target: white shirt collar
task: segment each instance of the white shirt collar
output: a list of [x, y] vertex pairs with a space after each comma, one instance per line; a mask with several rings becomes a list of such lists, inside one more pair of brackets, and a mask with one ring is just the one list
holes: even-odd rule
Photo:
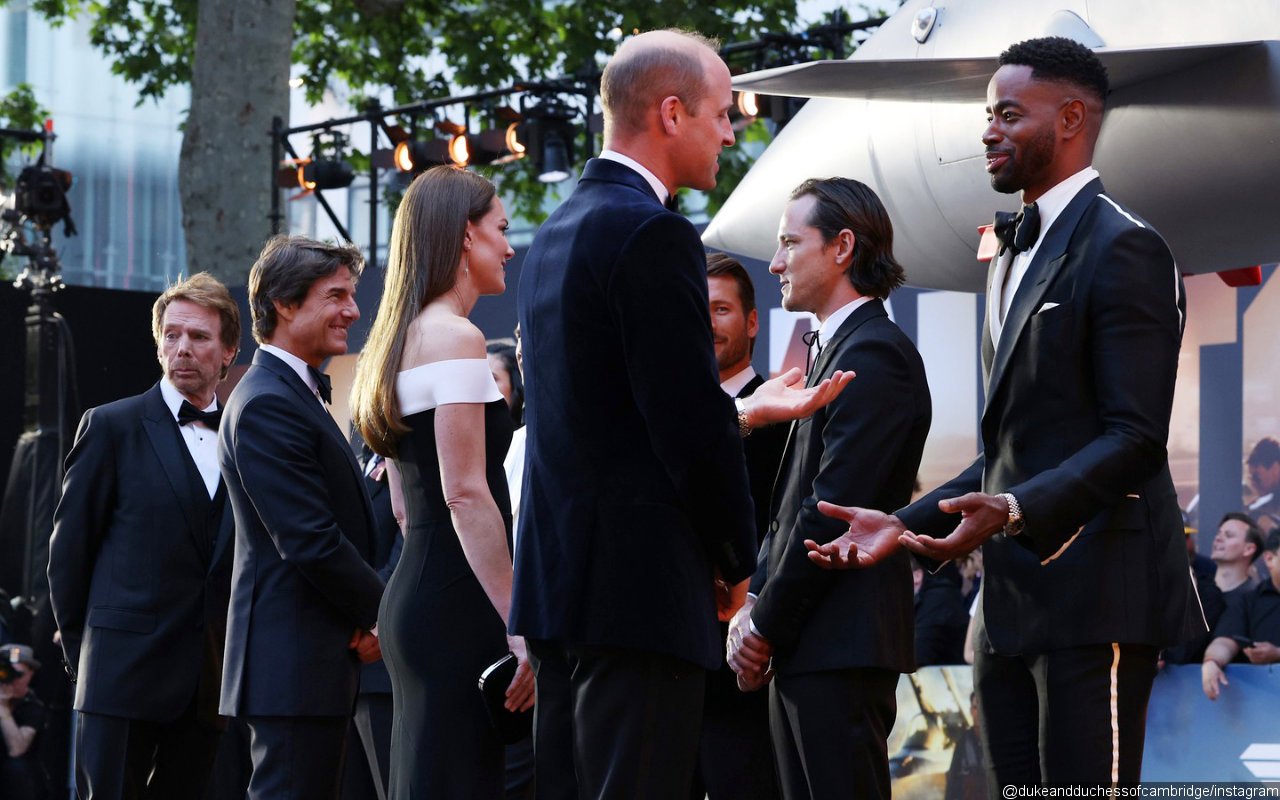
[[646, 180], [662, 204], [666, 204], [670, 194], [664, 185], [651, 171], [635, 160], [623, 154], [613, 150], [605, 149], [600, 154], [599, 158], [612, 161], [623, 165], [633, 170]]
[[277, 346], [269, 344], [260, 344], [259, 349], [277, 357], [293, 370], [314, 394], [317, 390], [317, 385], [309, 370], [309, 365], [303, 360], [297, 356]]
[[[167, 377], [162, 377], [160, 381], [160, 388], [164, 402], [171, 412], [176, 420], [178, 416], [178, 412], [185, 398], [181, 393], [170, 381]], [[211, 402], [207, 407], [198, 410], [207, 412], [216, 410], [218, 406], [216, 394]]]
[[853, 312], [873, 298], [865, 296], [850, 302], [833, 312], [819, 327], [819, 343], [822, 348], [832, 339], [843, 323]]
[[1100, 177], [1097, 170], [1089, 166], [1062, 181], [1047, 191], [1035, 201], [1041, 221], [1040, 236], [1030, 253], [1034, 252], [1056, 219], [1076, 195], [1090, 182]]
[[1258, 497], [1249, 505], [1248, 510], [1253, 511], [1262, 508], [1272, 501], [1276, 492], [1272, 492]]
[[754, 379], [757, 374], [749, 363], [748, 366], [733, 376], [724, 381], [720, 385], [721, 389], [731, 397], [736, 397], [746, 385]]

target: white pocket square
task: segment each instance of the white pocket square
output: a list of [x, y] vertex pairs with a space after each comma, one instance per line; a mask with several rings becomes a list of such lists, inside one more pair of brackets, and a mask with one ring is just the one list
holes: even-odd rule
[[1054, 302], [1046, 302], [1034, 313], [1039, 314], [1048, 311], [1059, 306], [1059, 304]]

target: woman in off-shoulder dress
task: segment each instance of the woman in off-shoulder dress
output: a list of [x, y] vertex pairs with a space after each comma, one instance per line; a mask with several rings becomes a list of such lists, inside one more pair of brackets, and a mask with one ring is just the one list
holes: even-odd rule
[[405, 541], [400, 563], [386, 588], [377, 629], [393, 685], [394, 718], [391, 747], [390, 794], [391, 798], [501, 798], [503, 790], [503, 745], [490, 725], [476, 681], [484, 668], [511, 651], [520, 664], [507, 696], [508, 709], [528, 709], [534, 702], [534, 683], [522, 638], [506, 635], [512, 580], [511, 515], [502, 461], [512, 434], [512, 417], [487, 365], [484, 335], [467, 317], [479, 297], [505, 291], [504, 263], [514, 255], [506, 239], [507, 215], [491, 183], [474, 173], [440, 166], [423, 173], [409, 186], [395, 217], [381, 305], [358, 364], [352, 398], [352, 419], [371, 448], [392, 460], [403, 506]]

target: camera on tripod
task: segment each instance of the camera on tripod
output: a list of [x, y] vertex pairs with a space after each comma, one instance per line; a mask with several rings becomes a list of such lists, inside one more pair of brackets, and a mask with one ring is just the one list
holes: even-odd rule
[[70, 207], [66, 195], [72, 184], [72, 175], [69, 171], [57, 169], [42, 164], [25, 167], [20, 173], [15, 185], [14, 207], [11, 212], [31, 220], [38, 228], [47, 229], [64, 220], [70, 224]]

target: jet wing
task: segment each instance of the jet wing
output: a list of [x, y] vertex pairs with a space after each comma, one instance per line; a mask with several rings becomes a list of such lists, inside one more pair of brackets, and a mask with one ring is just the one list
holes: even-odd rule
[[[784, 96], [905, 101], [968, 102], [985, 98], [987, 85], [998, 66], [997, 57], [928, 59], [823, 60], [747, 73], [733, 78], [734, 89]], [[1111, 87], [1113, 91], [1263, 45], [1263, 40], [1179, 45], [1131, 49], [1096, 49], [1096, 53], [1107, 68]]]

